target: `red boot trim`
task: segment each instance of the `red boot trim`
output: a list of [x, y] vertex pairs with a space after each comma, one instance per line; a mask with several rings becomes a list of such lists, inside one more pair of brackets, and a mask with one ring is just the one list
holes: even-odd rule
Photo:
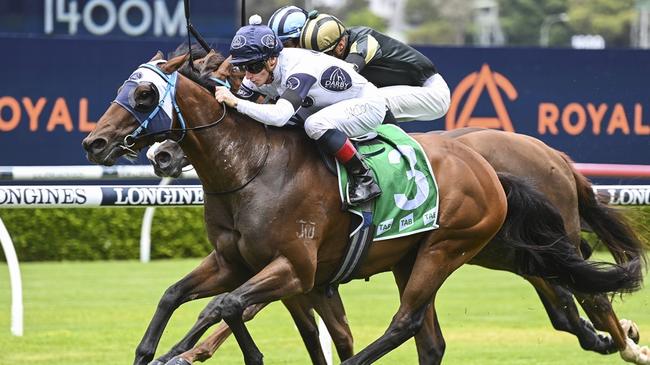
[[347, 139], [344, 145], [336, 152], [335, 156], [340, 162], [344, 164], [348, 162], [357, 153], [356, 149], [353, 145], [349, 139]]

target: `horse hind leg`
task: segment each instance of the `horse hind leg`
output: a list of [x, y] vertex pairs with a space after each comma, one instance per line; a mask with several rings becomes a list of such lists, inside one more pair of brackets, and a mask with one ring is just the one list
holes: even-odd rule
[[[429, 306], [426, 310], [425, 314], [425, 318], [421, 328], [414, 336], [418, 355], [418, 362], [420, 365], [431, 364], [437, 359], [442, 358], [445, 352], [446, 344], [441, 332], [436, 313], [435, 314], [433, 306]], [[400, 297], [403, 293], [410, 276], [415, 257], [414, 255], [409, 255], [392, 268], [393, 273], [398, 289]]]
[[567, 332], [576, 336], [582, 348], [585, 350], [597, 352], [603, 354], [609, 354], [617, 351], [616, 346], [611, 337], [598, 333], [591, 322], [583, 318], [581, 318], [572, 293], [562, 286], [550, 283], [543, 279], [538, 277], [525, 277], [534, 287], [539, 296], [553, 326], [557, 330]]
[[636, 344], [639, 340], [638, 328], [631, 321], [623, 320], [619, 321], [614, 311], [608, 298], [603, 295], [590, 295], [575, 293], [578, 300], [582, 307], [594, 324], [597, 329], [609, 333], [614, 343], [611, 353], [618, 351], [623, 359], [628, 362], [640, 365], [650, 365], [650, 349], [645, 346], [639, 346]]
[[[488, 239], [482, 240], [469, 239], [433, 239], [420, 245], [411, 274], [401, 296], [401, 302], [398, 310], [384, 334], [356, 355], [341, 364], [344, 365], [370, 364], [397, 347], [416, 334], [422, 329], [429, 307], [435, 315], [434, 300], [436, 293], [450, 274], [473, 257], [481, 249]], [[461, 234], [456, 231], [453, 231], [461, 237], [481, 237], [470, 228]], [[442, 362], [442, 353], [437, 356], [432, 356], [430, 364], [437, 365]], [[446, 229], [441, 229], [432, 233], [431, 238], [444, 237]], [[442, 339], [442, 332], [437, 332], [440, 339]], [[435, 331], [440, 331], [438, 327]]]

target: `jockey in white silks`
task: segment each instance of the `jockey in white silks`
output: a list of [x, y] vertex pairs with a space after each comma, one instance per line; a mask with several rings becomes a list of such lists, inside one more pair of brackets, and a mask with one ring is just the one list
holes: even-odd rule
[[[284, 49], [279, 38], [269, 27], [258, 23], [239, 28], [230, 46], [231, 63], [247, 72], [236, 98], [226, 87], [218, 87], [215, 95], [217, 99], [260, 122], [272, 126], [280, 127], [290, 124], [302, 124], [308, 136], [316, 141], [324, 151], [334, 156], [346, 169], [351, 177], [348, 192], [351, 205], [369, 201], [382, 193], [371, 171], [348, 138], [361, 136], [373, 131], [382, 123], [386, 112], [386, 103], [376, 87], [356, 72], [351, 64], [325, 54], [302, 49], [290, 48]], [[260, 104], [253, 102], [261, 95], [276, 99], [275, 104]]]

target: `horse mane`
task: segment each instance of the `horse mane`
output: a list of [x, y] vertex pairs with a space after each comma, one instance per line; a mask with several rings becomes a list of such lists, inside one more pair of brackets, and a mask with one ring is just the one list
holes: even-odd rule
[[[192, 68], [188, 61], [178, 69], [179, 73], [196, 83], [210, 92], [214, 94], [216, 83], [209, 78], [210, 74], [203, 74], [196, 68]], [[179, 44], [175, 50], [168, 53], [167, 59], [171, 59], [178, 56], [191, 52], [192, 59], [197, 60], [205, 57], [208, 53], [199, 43], [193, 43], [189, 49], [187, 43], [184, 42]], [[225, 59], [219, 52], [215, 51], [217, 53], [217, 57], [211, 57], [209, 61], [211, 67], [218, 68]]]

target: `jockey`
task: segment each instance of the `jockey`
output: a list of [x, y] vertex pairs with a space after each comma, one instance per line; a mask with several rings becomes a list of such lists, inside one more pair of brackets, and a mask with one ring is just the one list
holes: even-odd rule
[[289, 47], [293, 48], [298, 47], [299, 39], [302, 28], [307, 20], [308, 14], [304, 9], [291, 5], [277, 9], [270, 18], [268, 22], [268, 25], [275, 33], [282, 42], [284, 47]]
[[361, 26], [347, 29], [336, 17], [325, 14], [311, 14], [304, 26], [300, 38], [300, 47], [329, 54], [353, 64], [359, 73], [380, 88], [380, 92], [385, 98], [388, 106], [397, 120], [401, 122], [415, 120], [434, 120], [442, 117], [447, 113], [450, 103], [450, 89], [429, 59], [413, 48], [370, 28]]
[[[386, 112], [385, 101], [374, 85], [354, 71], [352, 65], [324, 54], [297, 48], [284, 49], [279, 39], [269, 27], [260, 24], [261, 18], [253, 16], [250, 24], [238, 30], [230, 46], [231, 63], [247, 72], [236, 97], [226, 88], [218, 87], [215, 95], [217, 100], [258, 121], [271, 126], [286, 126], [295, 115], [305, 116], [304, 127], [306, 134], [344, 165], [350, 176], [349, 198], [350, 204], [359, 204], [382, 194], [373, 174], [348, 138], [361, 136], [373, 131], [381, 124]], [[261, 95], [278, 99], [275, 104], [260, 104], [253, 102]]]

